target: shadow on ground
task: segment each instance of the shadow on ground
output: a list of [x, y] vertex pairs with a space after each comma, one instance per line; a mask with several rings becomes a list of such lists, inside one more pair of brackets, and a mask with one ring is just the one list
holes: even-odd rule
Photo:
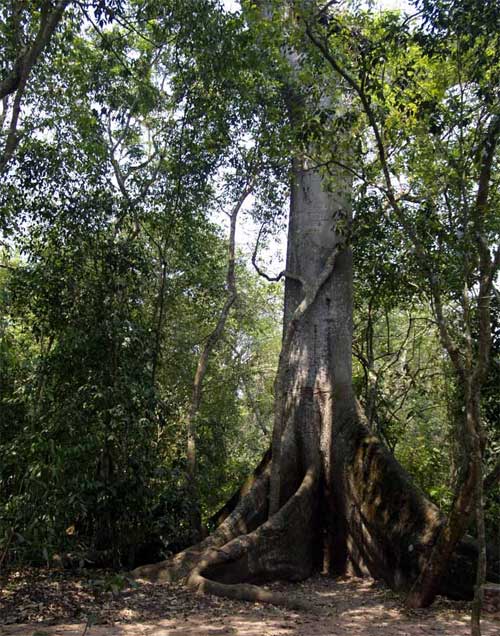
[[[52, 592], [42, 597], [36, 584], [3, 587], [0, 608], [11, 613], [0, 617], [0, 636], [84, 636], [113, 636], [370, 636], [465, 636], [469, 634], [469, 608], [467, 604], [439, 599], [432, 608], [424, 610], [407, 610], [395, 595], [381, 584], [365, 579], [329, 579], [317, 576], [299, 584], [272, 584], [270, 588], [305, 598], [315, 606], [313, 613], [295, 612], [276, 607], [194, 595], [177, 585], [168, 584], [127, 587], [117, 591], [101, 589], [96, 593], [88, 583], [74, 579], [61, 586], [61, 580], [52, 580]], [[482, 623], [483, 636], [500, 636], [500, 620], [486, 616]], [[30, 618], [21, 625], [17, 619], [24, 616], [27, 611]], [[24, 602], [15, 614], [12, 602]], [[5, 616], [10, 617], [11, 624], [1, 624]], [[29, 615], [30, 609], [36, 616]]]

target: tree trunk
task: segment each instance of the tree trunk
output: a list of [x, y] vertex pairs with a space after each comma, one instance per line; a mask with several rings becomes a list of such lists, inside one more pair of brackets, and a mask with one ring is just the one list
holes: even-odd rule
[[[282, 390], [275, 400], [283, 405], [282, 428], [279, 437], [279, 460], [264, 460], [255, 475], [233, 500], [236, 505], [225, 508], [227, 515], [213, 535], [193, 548], [175, 557], [171, 562], [138, 568], [135, 572], [138, 577], [161, 578], [182, 577], [199, 589], [263, 600], [260, 592], [246, 587], [230, 588], [226, 585], [240, 581], [259, 581], [278, 578], [297, 580], [307, 577], [322, 557], [319, 540], [323, 535], [327, 540], [331, 532], [324, 532], [320, 518], [330, 519], [332, 510], [326, 510], [324, 502], [331, 501], [331, 443], [332, 421], [350, 422], [356, 417], [354, 396], [351, 385], [352, 279], [352, 256], [349, 248], [341, 248], [345, 237], [336, 232], [337, 220], [350, 217], [349, 204], [350, 180], [339, 178], [339, 187], [335, 193], [324, 191], [321, 176], [297, 159], [294, 163], [289, 232], [285, 294], [284, 341], [289, 340], [286, 356], [282, 356]], [[272, 464], [279, 469], [277, 511], [268, 516]], [[291, 337], [289, 326], [295, 324]]]
[[[403, 469], [369, 429], [353, 394], [351, 360], [352, 304], [352, 257], [350, 248], [342, 245], [346, 237], [336, 230], [349, 218], [349, 178], [337, 173], [335, 192], [325, 192], [321, 176], [296, 158], [292, 188], [285, 292], [284, 341], [300, 307], [309, 302], [297, 321], [281, 364], [283, 393], [276, 398], [283, 406], [277, 455], [267, 455], [253, 475], [219, 515], [220, 526], [208, 539], [165, 562], [136, 569], [135, 576], [154, 580], [180, 578], [196, 589], [230, 597], [273, 602], [286, 601], [246, 583], [275, 579], [299, 580], [306, 577], [318, 566], [328, 573], [367, 573], [385, 580], [395, 591], [408, 592], [424, 568], [444, 520], [438, 509], [417, 490]], [[475, 548], [464, 542], [441, 579], [438, 591], [457, 598], [472, 598]], [[269, 515], [269, 501], [272, 464], [277, 465], [278, 510]], [[292, 598], [285, 604], [296, 605]]]
[[[407, 593], [423, 573], [446, 520], [413, 484], [403, 469], [370, 429], [352, 390], [352, 253], [349, 244], [352, 179], [348, 170], [339, 168], [325, 179], [323, 174], [308, 165], [305, 158], [298, 156], [293, 159], [287, 256], [282, 350], [275, 385], [275, 413], [272, 447], [255, 472], [218, 516], [219, 526], [211, 536], [167, 562], [136, 569], [135, 576], [156, 579], [181, 578], [196, 589], [234, 598], [278, 602], [285, 600], [246, 584], [275, 579], [299, 580], [308, 576], [316, 566], [331, 574], [351, 572], [384, 579], [393, 589]], [[448, 564], [433, 591], [460, 598], [472, 598], [476, 549], [465, 541]], [[291, 122], [298, 123], [306, 106], [293, 81], [285, 89]], [[285, 55], [293, 77], [300, 64], [300, 57], [289, 51]], [[272, 8], [262, 2], [263, 20], [268, 18]]]

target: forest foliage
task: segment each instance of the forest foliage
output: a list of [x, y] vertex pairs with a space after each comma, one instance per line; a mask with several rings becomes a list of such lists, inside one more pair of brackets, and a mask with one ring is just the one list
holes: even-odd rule
[[[50, 563], [56, 553], [73, 561], [131, 567], [177, 550], [189, 542], [188, 514], [192, 505], [186, 479], [186, 420], [198, 356], [216, 323], [226, 294], [227, 242], [223, 220], [251, 180], [254, 199], [244, 214], [269, 235], [284, 223], [291, 148], [305, 152], [314, 144], [326, 175], [348, 157], [354, 173], [355, 341], [353, 346], [355, 386], [370, 424], [430, 498], [445, 510], [452, 504], [454, 479], [461, 460], [456, 431], [463, 417], [461, 386], [441, 338], [439, 310], [459, 355], [472, 365], [480, 354], [480, 268], [485, 249], [492, 252], [499, 235], [498, 150], [494, 150], [488, 177], [492, 203], [487, 211], [476, 208], [488, 136], [499, 123], [499, 10], [495, 2], [432, 0], [419, 1], [414, 18], [395, 12], [373, 12], [352, 2], [312, 31], [309, 2], [297, 29], [277, 21], [254, 21], [260, 3], [244, 3], [244, 11], [229, 11], [215, 0], [121, 0], [11, 4], [0, 9], [0, 66], [3, 78], [20, 76], [19, 84], [2, 82], [0, 171], [0, 564]], [[268, 446], [273, 418], [273, 381], [281, 340], [282, 289], [258, 276], [241, 250], [236, 265], [238, 296], [209, 364], [196, 425], [200, 505], [205, 525], [252, 470]], [[500, 452], [500, 301], [493, 281], [491, 295], [492, 356], [482, 389], [485, 474], [495, 470]], [[304, 53], [300, 82], [308, 87], [305, 124], [299, 131], [292, 129], [280, 81], [286, 69], [280, 51], [299, 42]], [[500, 494], [495, 481], [486, 494], [487, 531], [490, 541], [499, 540]], [[34, 60], [25, 57], [50, 19], [46, 6], [62, 8], [49, 38]], [[347, 130], [355, 144], [339, 145]]]

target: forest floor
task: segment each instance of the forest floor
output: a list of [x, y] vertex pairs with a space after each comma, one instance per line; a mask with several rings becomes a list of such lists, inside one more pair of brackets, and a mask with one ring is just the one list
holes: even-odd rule
[[[0, 636], [335, 636], [464, 636], [469, 633], [469, 604], [439, 599], [431, 608], [424, 610], [409, 610], [403, 606], [400, 599], [379, 582], [352, 578], [332, 579], [316, 576], [300, 584], [271, 584], [270, 588], [307, 600], [312, 606], [311, 612], [293, 611], [268, 605], [240, 602], [208, 596], [195, 595], [177, 584], [139, 584], [119, 575], [102, 571], [89, 571], [78, 575], [62, 571], [43, 569], [14, 572], [0, 579]], [[482, 620], [483, 636], [500, 636], [500, 618], [489, 615]]]

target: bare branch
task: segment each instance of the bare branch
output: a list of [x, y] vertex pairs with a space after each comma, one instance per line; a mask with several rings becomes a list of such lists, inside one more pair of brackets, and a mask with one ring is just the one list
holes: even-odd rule
[[260, 268], [257, 262], [257, 257], [260, 241], [263, 231], [265, 227], [265, 223], [263, 223], [259, 231], [252, 256], [252, 264], [258, 274], [265, 279], [270, 282], [278, 282], [284, 278], [288, 278], [299, 282], [304, 286], [304, 280], [302, 277], [287, 270], [282, 270], [278, 275], [274, 276], [270, 276]]

